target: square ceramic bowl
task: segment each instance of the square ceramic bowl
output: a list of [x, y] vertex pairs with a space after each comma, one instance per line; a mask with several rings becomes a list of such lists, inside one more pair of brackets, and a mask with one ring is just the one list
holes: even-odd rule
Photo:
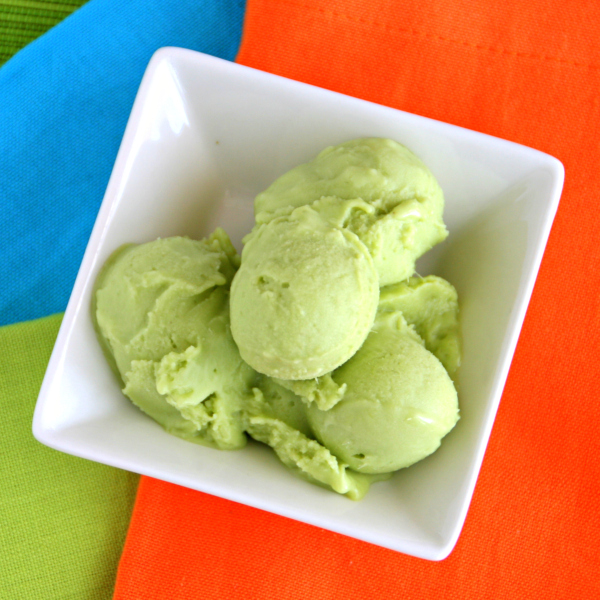
[[[32, 431], [39, 441], [61, 451], [206, 492], [419, 557], [440, 561], [452, 551], [463, 525], [562, 188], [564, 173], [562, 164], [553, 157], [510, 142], [299, 83], [191, 51], [167, 47], [154, 54], [141, 84], [97, 221], [93, 230], [37, 402]], [[226, 452], [200, 447], [169, 435], [123, 396], [95, 338], [90, 308], [94, 280], [105, 259], [120, 245], [180, 234], [200, 239], [222, 225], [240, 250], [242, 237], [253, 227], [253, 197], [287, 170], [314, 157], [324, 147], [351, 139], [371, 136], [392, 138], [408, 146], [429, 166], [445, 191], [449, 239], [425, 255], [417, 267], [420, 274], [436, 273], [456, 285], [460, 298], [464, 355], [458, 379], [461, 420], [434, 455], [374, 486], [362, 502], [354, 502], [296, 478], [283, 467], [269, 448], [251, 441], [242, 451]]]

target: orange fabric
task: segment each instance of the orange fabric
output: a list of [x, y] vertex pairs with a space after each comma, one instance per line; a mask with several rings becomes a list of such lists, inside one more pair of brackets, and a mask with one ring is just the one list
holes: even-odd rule
[[523, 143], [557, 156], [566, 166], [566, 184], [467, 520], [455, 551], [441, 564], [423, 561], [224, 500], [151, 479], [142, 482], [118, 576], [116, 599], [276, 599], [280, 600], [396, 598], [427, 599], [600, 599], [600, 411], [599, 384], [600, 268], [600, 217], [597, 210], [600, 179], [600, 44], [600, 4], [590, 0], [502, 0], [248, 0], [243, 43], [237, 60], [244, 64], [337, 91]]

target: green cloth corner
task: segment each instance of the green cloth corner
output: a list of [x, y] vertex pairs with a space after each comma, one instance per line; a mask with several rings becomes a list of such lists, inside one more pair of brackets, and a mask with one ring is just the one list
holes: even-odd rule
[[31, 432], [32, 418], [36, 400], [62, 317], [55, 315], [41, 319], [0, 328], [0, 551], [0, 599], [97, 600], [111, 598], [118, 563], [130, 518], [139, 476], [130, 473], [57, 452], [37, 442]]
[[51, 28], [84, 4], [88, 0], [0, 0], [0, 66], [19, 50]]

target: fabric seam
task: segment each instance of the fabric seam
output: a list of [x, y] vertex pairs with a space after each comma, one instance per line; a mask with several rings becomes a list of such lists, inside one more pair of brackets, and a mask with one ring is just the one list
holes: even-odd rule
[[482, 44], [476, 44], [466, 41], [434, 34], [423, 33], [412, 28], [391, 27], [387, 24], [358, 17], [351, 16], [341, 12], [305, 4], [301, 4], [287, 0], [266, 0], [266, 2], [273, 1], [277, 4], [286, 4], [297, 8], [301, 8], [310, 10], [335, 17], [340, 17], [352, 22], [378, 27], [386, 31], [403, 34], [408, 34], [419, 37], [441, 41], [498, 54], [520, 58], [528, 58], [540, 61], [557, 62], [555, 63], [600, 70], [600, 66], [573, 60], [563, 59], [553, 56], [523, 52], [513, 51], [502, 48], [496, 48], [492, 46], [486, 46]]

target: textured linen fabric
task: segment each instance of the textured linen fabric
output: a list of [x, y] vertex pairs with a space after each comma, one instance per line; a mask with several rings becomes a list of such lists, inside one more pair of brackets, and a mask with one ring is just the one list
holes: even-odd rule
[[84, 4], [88, 0], [0, 0], [0, 65], [5, 62], [20, 49], [41, 35]]
[[4, 280], [0, 290], [0, 325], [44, 316], [64, 310], [109, 177], [139, 83], [152, 54], [160, 47], [168, 45], [184, 47], [233, 60], [239, 46], [244, 9], [243, 0], [92, 0], [16, 55], [0, 69], [0, 229], [2, 236], [0, 255], [0, 272], [14, 274]]
[[31, 424], [35, 402], [61, 320], [61, 314], [39, 320], [0, 328], [0, 346], [2, 353], [0, 364], [0, 543], [0, 598], [8, 600], [33, 599], [37, 600], [72, 599], [104, 600], [111, 597], [117, 564], [125, 537], [139, 479], [137, 475], [60, 453], [38, 443], [31, 434]]
[[437, 0], [425, 3], [412, 0], [249, 0], [239, 62], [263, 70], [519, 142], [557, 156], [566, 166], [565, 188], [465, 526], [454, 552], [440, 564], [419, 560], [314, 527], [152, 479], [143, 478], [119, 570], [115, 599], [276, 599], [280, 600], [393, 598], [430, 599], [549, 599], [600, 598], [600, 491], [598, 370], [600, 310], [600, 219], [597, 214], [600, 162], [597, 125], [600, 120], [600, 5], [586, 1], [532, 0]]

